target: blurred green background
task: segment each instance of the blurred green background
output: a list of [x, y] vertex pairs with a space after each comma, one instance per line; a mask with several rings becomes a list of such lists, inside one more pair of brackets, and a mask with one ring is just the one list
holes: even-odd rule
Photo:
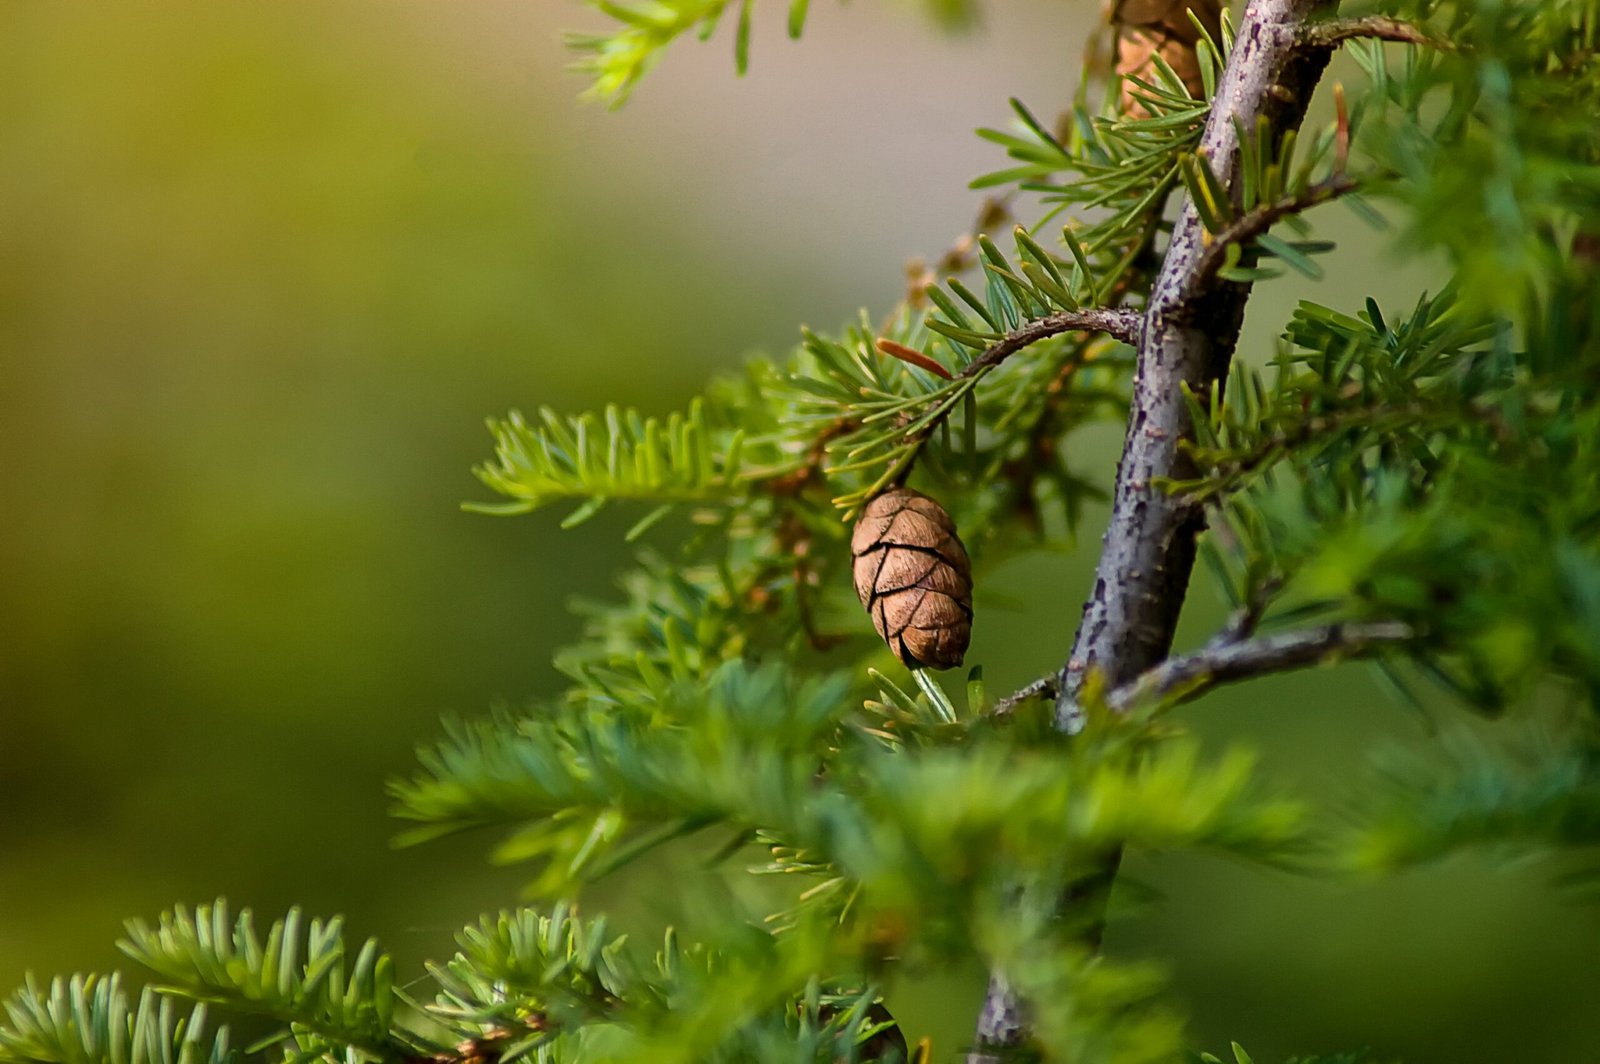
[[[581, 409], [613, 398], [660, 412], [682, 402], [713, 369], [895, 300], [907, 255], [938, 253], [977, 209], [965, 182], [997, 160], [968, 130], [1004, 121], [1008, 94], [1048, 110], [1071, 95], [1091, 4], [996, 3], [983, 32], [952, 41], [892, 5], [817, 6], [809, 41], [791, 45], [769, 11], [759, 20], [752, 76], [735, 82], [725, 42], [681, 46], [620, 114], [579, 102], [556, 31], [591, 22], [577, 6], [491, 0], [90, 5], [39, 1], [0, 5], [0, 786], [0, 979], [112, 966], [121, 919], [223, 894], [267, 913], [297, 902], [384, 938], [406, 969], [447, 952], [453, 927], [517, 899], [518, 873], [485, 864], [479, 839], [393, 852], [382, 789], [447, 712], [469, 715], [558, 689], [549, 654], [577, 631], [565, 600], [604, 593], [628, 555], [610, 522], [561, 535], [551, 514], [507, 521], [461, 514], [458, 502], [483, 495], [466, 471], [488, 451], [480, 419], [513, 406]], [[1166, 900], [1112, 930], [1115, 951], [1169, 956], [1202, 1045], [1244, 1041], [1258, 1057], [1367, 1045], [1421, 1063], [1600, 1059], [1600, 913], [1551, 889], [1554, 865], [1460, 861], [1385, 884], [1320, 885], [1217, 862], [1142, 857], [1129, 870]], [[1333, 800], [1361, 778], [1362, 752], [1385, 737], [1423, 742], [1423, 726], [1355, 669], [1283, 679], [1208, 699], [1191, 716], [1217, 742], [1246, 736], [1284, 783]], [[1044, 671], [1069, 639], [1096, 534], [1076, 556], [1020, 559], [994, 581], [973, 649], [997, 688]], [[1349, 303], [1384, 269], [1377, 295], [1401, 303], [1430, 279], [1426, 268], [1388, 265], [1372, 235], [1331, 214], [1333, 235], [1350, 239], [1318, 299]], [[968, 1030], [977, 974], [894, 1004], [908, 1025], [952, 1053]], [[1247, 350], [1261, 357], [1298, 290], [1271, 286], [1253, 306]], [[1218, 616], [1203, 586], [1184, 625], [1192, 639]]]

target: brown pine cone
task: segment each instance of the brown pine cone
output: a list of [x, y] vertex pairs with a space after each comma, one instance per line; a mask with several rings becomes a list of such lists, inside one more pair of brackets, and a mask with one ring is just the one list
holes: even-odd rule
[[907, 488], [896, 488], [874, 497], [866, 506], [851, 536], [855, 588], [882, 639], [907, 667], [953, 668], [961, 664], [969, 643], [972, 617], [970, 562], [948, 513], [935, 500]]

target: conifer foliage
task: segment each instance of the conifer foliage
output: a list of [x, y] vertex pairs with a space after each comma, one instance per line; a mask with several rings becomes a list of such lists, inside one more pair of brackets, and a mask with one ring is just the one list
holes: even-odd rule
[[[1120, 3], [1106, 32], [1147, 42], [1051, 121], [1017, 100], [1013, 129], [979, 131], [1007, 157], [974, 185], [997, 191], [984, 228], [949, 253], [881, 326], [867, 319], [714, 382], [685, 411], [660, 416], [619, 409], [491, 420], [495, 455], [477, 471], [504, 514], [562, 506], [574, 526], [609, 504], [635, 516], [628, 539], [649, 539], [616, 604], [590, 607], [584, 639], [557, 659], [571, 686], [549, 705], [449, 726], [391, 792], [408, 843], [475, 828], [497, 833], [496, 858], [526, 863], [538, 905], [484, 917], [461, 932], [455, 957], [401, 980], [378, 943], [347, 944], [340, 922], [288, 913], [265, 928], [220, 902], [130, 923], [122, 949], [152, 980], [136, 995], [114, 974], [31, 982], [8, 999], [0, 1033], [2, 1064], [225, 1064], [247, 1060], [462, 1064], [593, 1062], [1043, 1060], [1096, 1064], [1155, 1064], [1190, 1052], [1156, 969], [1102, 956], [1099, 936], [1119, 856], [1128, 849], [1202, 850], [1317, 874], [1398, 867], [1470, 845], [1569, 846], [1599, 843], [1600, 487], [1600, 16], [1597, 0], [1382, 0], [1355, 10], [1297, 0], [1251, 0], [1235, 15], [1134, 12]], [[1176, 708], [1219, 684], [1347, 657], [1370, 658], [1405, 691], [1434, 684], [1471, 711], [1505, 715], [1554, 700], [1576, 711], [1568, 733], [1528, 748], [1422, 750], [1391, 765], [1354, 826], [1262, 787], [1249, 756], [1200, 749]], [[1111, 505], [1098, 585], [1075, 642], [1024, 691], [996, 698], [977, 664], [935, 677], [966, 649], [918, 654], [893, 645], [885, 601], [910, 625], [933, 595], [952, 623], [983, 625], [983, 574], [1017, 549], [1075, 543], [1088, 503]], [[1233, 354], [1244, 303], [1260, 278], [1319, 278], [1329, 244], [1316, 222], [1339, 211], [1448, 260], [1450, 283], [1412, 304], [1298, 305], [1275, 351]], [[693, 942], [664, 927], [657, 948], [626, 939], [577, 904], [586, 886], [685, 838], [761, 879], [766, 920], [727, 917]], [[597, 95], [619, 104], [671, 43], [732, 19], [737, 67], [747, 64], [753, 0], [593, 0], [610, 29], [573, 40]], [[995, 975], [970, 1046], [933, 1046], [894, 1016], [905, 978], [978, 959]], [[1236, 611], [1200, 648], [1174, 653], [1170, 636], [1198, 554]], [[883, 498], [921, 499], [936, 544], [849, 535]], [[1129, 425], [1117, 470], [1080, 462], [1073, 434], [1106, 421]], [[1323, 85], [1328, 119], [1304, 119], [1330, 55], [1343, 50], [1354, 83]], [[273, 1034], [239, 1047], [211, 1013], [266, 1020]], [[957, 25], [977, 14], [966, 2], [926, 0], [931, 15]], [[874, 550], [872, 570], [857, 605], [850, 570]], [[916, 579], [883, 585], [889, 551]], [[790, 32], [803, 31], [808, 3], [789, 0]], [[1038, 204], [1038, 216], [1001, 222], [1018, 203]], [[1058, 602], [1027, 605], [1058, 627]]]

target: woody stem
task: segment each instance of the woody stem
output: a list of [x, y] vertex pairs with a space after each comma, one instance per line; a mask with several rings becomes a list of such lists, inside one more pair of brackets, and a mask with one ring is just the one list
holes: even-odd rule
[[[1132, 401], [1113, 497], [1113, 507], [1092, 590], [1060, 677], [1055, 717], [1058, 728], [1070, 734], [1082, 728], [1077, 696], [1092, 669], [1112, 688], [1127, 683], [1167, 657], [1195, 559], [1196, 539], [1204, 524], [1202, 509], [1159, 490], [1160, 478], [1187, 479], [1194, 472], [1180, 442], [1192, 432], [1183, 390], [1206, 396], [1224, 378], [1237, 341], [1250, 286], [1200, 273], [1206, 245], [1204, 228], [1192, 204], [1185, 200], [1150, 296], [1139, 340]], [[1278, 134], [1299, 126], [1329, 56], [1326, 50], [1301, 48], [1298, 30], [1321, 5], [1318, 0], [1248, 0], [1198, 148], [1231, 190], [1239, 156], [1238, 129], [1255, 129], [1262, 116]], [[1001, 973], [994, 974], [981, 1012], [969, 1064], [993, 1064], [1029, 1037], [1026, 1007]], [[1107, 861], [1100, 879], [1109, 887], [1120, 859]], [[1102, 904], [1107, 891], [1090, 889], [1081, 895], [1090, 904]], [[1086, 920], [1089, 939], [1097, 940], [1103, 919]]]

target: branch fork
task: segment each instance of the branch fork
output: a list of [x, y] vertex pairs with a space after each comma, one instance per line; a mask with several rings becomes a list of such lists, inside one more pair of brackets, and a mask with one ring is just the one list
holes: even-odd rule
[[[1076, 734], [1084, 724], [1078, 697], [1085, 678], [1093, 673], [1115, 694], [1166, 660], [1196, 557], [1196, 539], [1204, 525], [1204, 510], [1162, 491], [1159, 484], [1189, 475], [1194, 465], [1182, 444], [1193, 435], [1185, 394], [1207, 395], [1225, 378], [1242, 322], [1250, 285], [1213, 277], [1200, 284], [1209, 235], [1193, 202], [1184, 201], [1137, 333], [1137, 371], [1110, 516], [1091, 594], [1055, 685], [1055, 725], [1063, 733]], [[1265, 125], [1280, 132], [1299, 127], [1331, 50], [1304, 45], [1303, 29], [1325, 0], [1248, 0], [1195, 154], [1204, 156], [1226, 192], [1236, 180], [1241, 149], [1240, 131]], [[1001, 972], [994, 972], [981, 1012], [968, 1064], [996, 1064], [1029, 1037], [1025, 1005]], [[1111, 858], [1100, 873], [1105, 884], [1113, 879], [1119, 858]], [[1215, 667], [1205, 675], [1226, 675]], [[1103, 923], [1088, 913], [1090, 925]], [[1098, 939], [1091, 929], [1085, 943]]]

